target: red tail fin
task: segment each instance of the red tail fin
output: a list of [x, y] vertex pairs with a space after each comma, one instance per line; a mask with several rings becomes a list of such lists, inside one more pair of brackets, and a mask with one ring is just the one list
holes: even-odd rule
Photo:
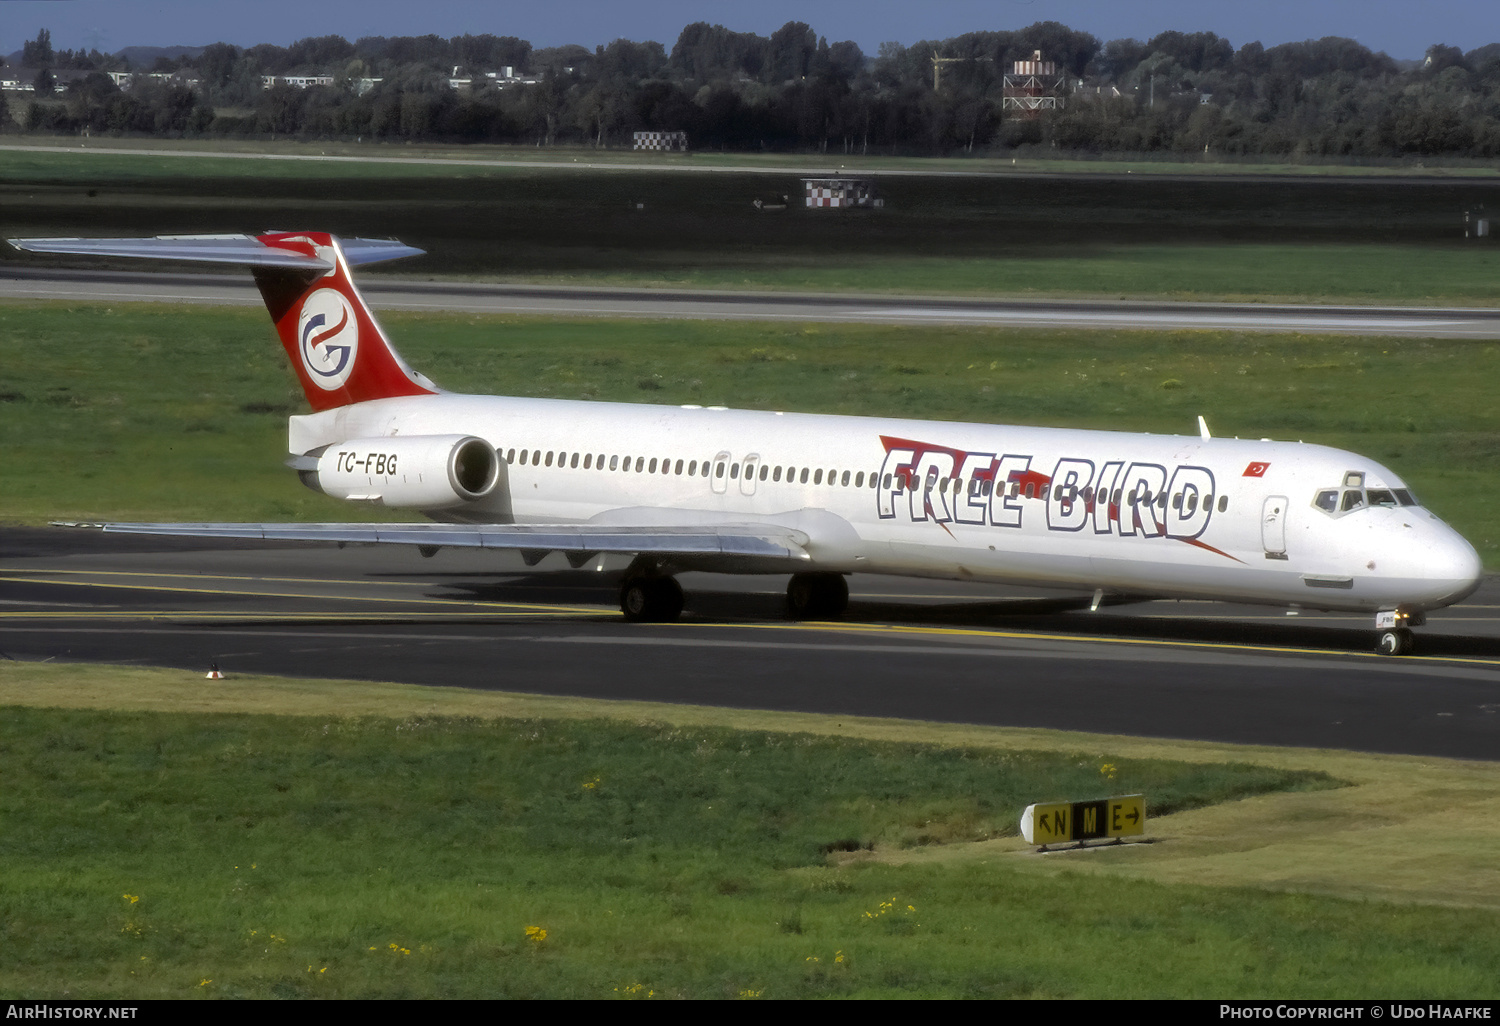
[[338, 240], [326, 232], [260, 234], [256, 239], [265, 246], [301, 254], [333, 265], [329, 271], [292, 267], [254, 266], [254, 276], [289, 358], [314, 412], [379, 398], [435, 394], [438, 389], [404, 362], [376, 321], [351, 279], [347, 261]]

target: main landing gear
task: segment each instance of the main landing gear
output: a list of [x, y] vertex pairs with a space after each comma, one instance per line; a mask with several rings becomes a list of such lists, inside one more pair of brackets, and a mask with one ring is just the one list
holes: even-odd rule
[[633, 622], [673, 622], [680, 616], [684, 603], [684, 596], [680, 586], [672, 576], [633, 575], [625, 578], [621, 585], [620, 604], [626, 619]]
[[[622, 581], [619, 594], [620, 608], [626, 619], [632, 622], [655, 623], [676, 621], [683, 610], [684, 598], [681, 587], [672, 576], [649, 567], [632, 567]], [[844, 612], [848, 603], [848, 587], [843, 575], [836, 573], [801, 573], [792, 576], [787, 586], [786, 605], [788, 615], [795, 620], [823, 620], [836, 618]]]
[[1383, 611], [1376, 614], [1377, 641], [1375, 650], [1380, 654], [1390, 656], [1409, 654], [1414, 650], [1415, 640], [1411, 627], [1421, 626], [1425, 621], [1425, 615], [1421, 612], [1407, 612], [1399, 609], [1392, 611]]
[[792, 576], [787, 587], [786, 603], [789, 616], [796, 620], [823, 620], [836, 618], [844, 612], [848, 604], [848, 587], [843, 575], [836, 573], [800, 573]]

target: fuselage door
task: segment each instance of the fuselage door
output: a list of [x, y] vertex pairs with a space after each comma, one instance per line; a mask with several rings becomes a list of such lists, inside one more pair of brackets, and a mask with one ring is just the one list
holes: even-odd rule
[[1266, 499], [1263, 506], [1262, 527], [1262, 538], [1266, 559], [1286, 559], [1286, 530], [1285, 523], [1289, 500], [1283, 496], [1271, 496]]
[[758, 454], [751, 454], [744, 458], [741, 469], [740, 484], [740, 492], [746, 496], [755, 494], [757, 476], [760, 464], [760, 458]]
[[712, 492], [719, 494], [726, 494], [729, 483], [729, 473], [730, 453], [726, 451], [720, 451], [714, 458], [709, 479]]

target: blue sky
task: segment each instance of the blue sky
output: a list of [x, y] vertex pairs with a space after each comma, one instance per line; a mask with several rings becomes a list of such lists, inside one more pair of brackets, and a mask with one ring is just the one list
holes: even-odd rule
[[264, 42], [285, 45], [304, 36], [335, 34], [344, 36], [490, 33], [523, 37], [539, 47], [573, 42], [592, 47], [620, 37], [657, 40], [670, 48], [682, 26], [700, 20], [766, 35], [790, 19], [804, 21], [831, 42], [851, 38], [872, 55], [880, 42], [946, 38], [971, 30], [1019, 28], [1037, 21], [1056, 20], [1105, 40], [1124, 37], [1145, 39], [1167, 29], [1217, 32], [1237, 47], [1256, 39], [1267, 45], [1332, 35], [1347, 36], [1398, 59], [1420, 57], [1430, 44], [1441, 42], [1467, 50], [1500, 40], [1500, 10], [1494, 0], [1155, 0], [938, 0], [927, 5], [906, 0], [655, 0], [643, 3], [603, 0], [259, 0], [0, 0], [0, 52], [12, 52], [47, 27], [57, 48], [96, 47], [111, 52], [130, 45], [201, 45], [220, 40], [243, 46]]

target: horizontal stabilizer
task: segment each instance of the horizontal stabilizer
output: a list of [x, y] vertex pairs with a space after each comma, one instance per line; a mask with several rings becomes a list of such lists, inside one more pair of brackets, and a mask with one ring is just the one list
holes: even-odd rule
[[[317, 271], [333, 270], [334, 262], [314, 255], [308, 246], [307, 251], [266, 244], [253, 235], [188, 235], [117, 239], [57, 238], [11, 239], [10, 244], [19, 250], [36, 253], [155, 259], [232, 264], [246, 266], [296, 268]], [[338, 240], [347, 264], [358, 265], [418, 255], [425, 252], [397, 241], [354, 238]]]
[[362, 524], [340, 523], [107, 523], [92, 525], [108, 532], [194, 537], [341, 542], [477, 548], [541, 552], [724, 556], [803, 561], [810, 559], [804, 547], [810, 539], [802, 532], [765, 524], [722, 524], [649, 527], [590, 524], [513, 525], [418, 523]]

